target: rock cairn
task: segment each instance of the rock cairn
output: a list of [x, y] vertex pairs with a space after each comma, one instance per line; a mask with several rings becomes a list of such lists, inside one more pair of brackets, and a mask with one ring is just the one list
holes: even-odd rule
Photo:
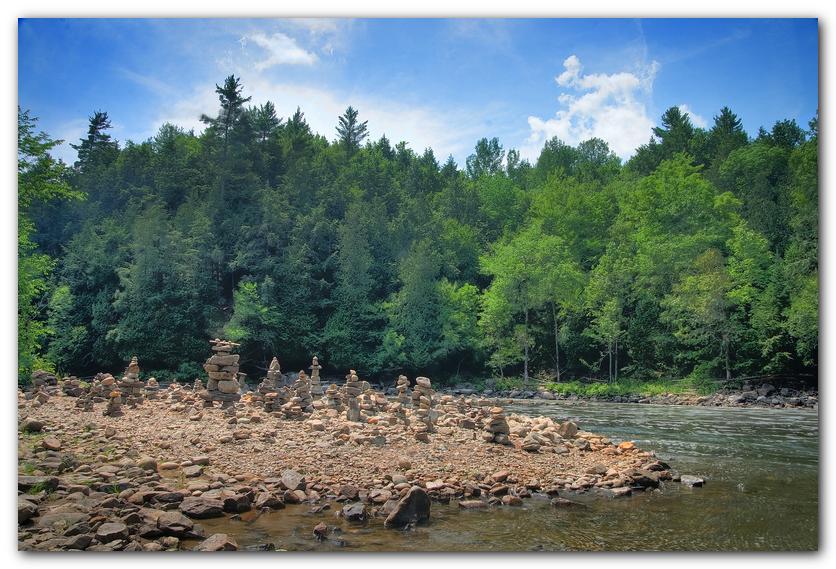
[[[110, 392], [114, 390], [116, 386], [116, 380], [110, 373], [103, 373], [99, 379], [97, 388], [94, 392], [94, 396], [101, 397], [103, 401], [109, 398]], [[94, 384], [96, 384], [96, 380], [94, 378]]]
[[75, 407], [85, 412], [92, 412], [94, 409], [94, 404], [93, 397], [92, 393], [88, 392], [78, 398], [76, 402]]
[[400, 375], [397, 380], [396, 388], [397, 390], [397, 401], [404, 407], [408, 407], [411, 405], [412, 395], [410, 388], [410, 383], [408, 379], [405, 375]]
[[327, 409], [333, 409], [339, 412], [342, 411], [343, 407], [339, 388], [336, 384], [332, 383], [325, 389], [325, 393], [323, 399], [325, 404], [323, 405]]
[[319, 363], [317, 356], [313, 356], [310, 368], [311, 372], [310, 381], [310, 388], [311, 394], [315, 397], [321, 397], [323, 394], [323, 389], [320, 378], [320, 370], [322, 366]]
[[103, 416], [118, 416], [122, 415], [121, 407], [122, 403], [122, 396], [121, 392], [117, 390], [113, 390], [108, 395], [107, 405], [103, 412]]
[[266, 376], [258, 386], [257, 388], [257, 392], [263, 395], [276, 391], [280, 387], [283, 382], [283, 377], [278, 359], [274, 356], [268, 368]]
[[350, 372], [346, 377], [346, 382], [344, 387], [346, 414], [346, 419], [351, 422], [359, 422], [361, 419], [360, 404], [359, 397], [362, 392], [362, 386], [358, 376], [355, 370], [350, 370]]
[[289, 388], [285, 387], [280, 387], [274, 391], [266, 393], [264, 396], [264, 407], [267, 412], [284, 413], [284, 407], [289, 403], [291, 396]]
[[302, 413], [308, 413], [313, 411], [313, 404], [311, 392], [311, 387], [310, 380], [303, 370], [298, 373], [297, 378], [292, 387], [294, 392], [294, 396], [291, 400], [292, 403], [300, 408]]
[[37, 391], [41, 388], [48, 392], [50, 391], [54, 392], [58, 384], [58, 380], [54, 373], [43, 370], [34, 370], [31, 375], [31, 381], [32, 391]]
[[196, 378], [193, 384], [193, 388], [192, 389], [194, 393], [198, 393], [204, 390], [204, 385], [201, 379], [200, 378]]
[[156, 378], [152, 377], [147, 380], [145, 388], [145, 394], [147, 399], [156, 399], [158, 392], [160, 388], [159, 384]]
[[491, 442], [501, 444], [510, 444], [509, 436], [510, 430], [503, 408], [498, 406], [494, 406], [489, 409], [489, 417], [485, 424], [484, 428], [483, 439], [487, 442]]
[[204, 364], [204, 369], [207, 373], [208, 377], [206, 389], [201, 396], [208, 402], [218, 401], [222, 403], [222, 407], [227, 408], [233, 407], [240, 398], [240, 386], [238, 382], [239, 355], [231, 353], [240, 346], [239, 344], [216, 338], [210, 342], [214, 353]]
[[120, 392], [125, 396], [127, 404], [132, 407], [143, 401], [143, 393], [144, 383], [139, 378], [140, 369], [138, 363], [137, 357], [133, 356], [122, 378], [117, 384]]
[[425, 377], [417, 377], [415, 387], [412, 396], [414, 410], [415, 423], [412, 427], [416, 439], [425, 442], [429, 441], [428, 433], [434, 431], [432, 411], [433, 401], [433, 391], [431, 385], [430, 379]]
[[73, 397], [80, 397], [87, 391], [81, 385], [81, 380], [74, 376], [69, 377], [64, 379], [61, 386], [63, 393], [68, 396]]

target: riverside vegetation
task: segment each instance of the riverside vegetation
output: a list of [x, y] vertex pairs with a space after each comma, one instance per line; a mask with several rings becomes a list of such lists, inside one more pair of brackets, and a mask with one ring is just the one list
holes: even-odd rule
[[538, 372], [548, 372], [555, 383], [593, 379], [615, 384], [681, 379], [698, 390], [730, 378], [768, 374], [816, 374], [818, 341], [818, 125], [815, 117], [806, 131], [791, 120], [779, 121], [750, 138], [731, 109], [721, 108], [709, 129], [696, 128], [677, 107], [665, 111], [649, 142], [624, 164], [597, 138], [572, 146], [551, 139], [532, 164], [494, 139], [481, 139], [464, 166], [401, 142], [368, 139], [367, 125], [351, 106], [338, 120], [336, 141], [312, 132], [300, 108], [283, 119], [270, 102], [252, 106], [240, 79], [231, 76], [216, 88], [221, 108], [202, 117], [207, 127], [199, 134], [166, 123], [149, 141], [117, 143], [109, 134], [109, 114], [95, 111], [72, 166], [49, 157], [57, 141], [40, 132], [30, 112], [19, 112], [19, 379], [23, 382], [38, 368], [89, 377], [102, 370], [120, 368], [135, 352], [158, 379], [190, 381], [200, 374], [206, 337], [223, 336], [241, 345], [242, 371], [259, 378], [278, 352], [293, 369], [307, 363], [307, 354], [319, 354], [331, 375], [354, 367], [361, 376], [392, 382], [399, 373], [431, 375], [441, 385], [490, 376], [527, 382]]

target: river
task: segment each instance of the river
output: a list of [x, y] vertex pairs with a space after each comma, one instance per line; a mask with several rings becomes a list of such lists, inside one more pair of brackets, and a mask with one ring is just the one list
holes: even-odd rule
[[[818, 546], [818, 417], [815, 411], [791, 409], [723, 408], [556, 401], [518, 401], [506, 407], [507, 411], [577, 420], [583, 429], [609, 436], [615, 440], [634, 440], [640, 447], [651, 450], [681, 473], [705, 477], [706, 486], [692, 489], [673, 482], [665, 482], [661, 490], [619, 499], [577, 497], [586, 507], [554, 509], [545, 497], [528, 499], [521, 508], [495, 508], [489, 511], [460, 511], [454, 501], [449, 505], [433, 504], [431, 523], [409, 531], [385, 530], [378, 519], [358, 528], [335, 517], [333, 509], [319, 514], [308, 514], [309, 506], [292, 506], [277, 512], [258, 515], [252, 511], [238, 520], [216, 519], [202, 522], [207, 532], [225, 532], [235, 537], [242, 548], [268, 543], [288, 550], [421, 551], [637, 550], [740, 551], [779, 550], [815, 550]], [[310, 531], [319, 520], [338, 528], [334, 536], [343, 542], [316, 543]]]

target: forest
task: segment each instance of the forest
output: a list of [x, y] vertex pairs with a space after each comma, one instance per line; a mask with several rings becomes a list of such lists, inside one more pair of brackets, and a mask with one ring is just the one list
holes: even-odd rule
[[93, 111], [86, 137], [74, 143], [78, 161], [69, 165], [50, 156], [58, 142], [39, 130], [34, 110], [19, 110], [18, 159], [18, 381], [39, 367], [84, 376], [121, 369], [136, 354], [145, 375], [189, 381], [201, 375], [211, 337], [241, 342], [242, 370], [258, 380], [275, 354], [287, 371], [306, 367], [315, 354], [333, 376], [355, 368], [364, 378], [391, 383], [399, 373], [425, 375], [444, 385], [487, 377], [611, 382], [683, 379], [696, 385], [762, 374], [818, 374], [818, 118], [803, 127], [784, 119], [750, 137], [732, 109], [719, 109], [709, 129], [698, 128], [677, 106], [665, 111], [647, 143], [624, 163], [598, 138], [573, 146], [550, 139], [532, 164], [494, 138], [479, 140], [465, 164], [384, 137], [372, 141], [360, 110], [349, 107], [336, 121], [333, 139], [313, 132], [301, 109], [276, 109], [272, 103], [253, 105], [240, 78], [230, 76], [217, 86], [218, 108], [206, 110], [201, 134], [166, 123], [149, 141], [120, 143], [111, 137], [108, 112]]

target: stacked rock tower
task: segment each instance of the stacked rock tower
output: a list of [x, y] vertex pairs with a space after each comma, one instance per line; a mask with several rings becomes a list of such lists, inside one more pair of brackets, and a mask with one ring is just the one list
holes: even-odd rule
[[119, 391], [125, 396], [125, 402], [132, 407], [143, 401], [143, 389], [145, 385], [139, 378], [140, 369], [138, 363], [137, 357], [133, 356], [130, 361], [122, 378], [118, 382]]
[[214, 354], [203, 364], [208, 376], [205, 395], [201, 395], [207, 403], [218, 401], [222, 403], [222, 407], [227, 408], [232, 407], [240, 398], [240, 385], [238, 381], [239, 355], [232, 352], [239, 347], [239, 344], [219, 339], [210, 340]]
[[323, 388], [320, 379], [320, 370], [322, 366], [319, 363], [317, 356], [313, 356], [310, 368], [311, 372], [310, 381], [310, 388], [311, 394], [315, 397], [321, 397], [323, 394]]
[[346, 382], [344, 388], [347, 412], [346, 420], [353, 422], [359, 422], [361, 419], [359, 395], [362, 393], [362, 385], [355, 370], [351, 370], [346, 378]]
[[415, 414], [416, 424], [412, 427], [415, 433], [416, 439], [426, 442], [430, 439], [427, 434], [434, 431], [432, 412], [433, 398], [433, 391], [431, 385], [430, 379], [426, 377], [417, 377], [415, 387], [412, 395], [413, 405], [415, 408]]

